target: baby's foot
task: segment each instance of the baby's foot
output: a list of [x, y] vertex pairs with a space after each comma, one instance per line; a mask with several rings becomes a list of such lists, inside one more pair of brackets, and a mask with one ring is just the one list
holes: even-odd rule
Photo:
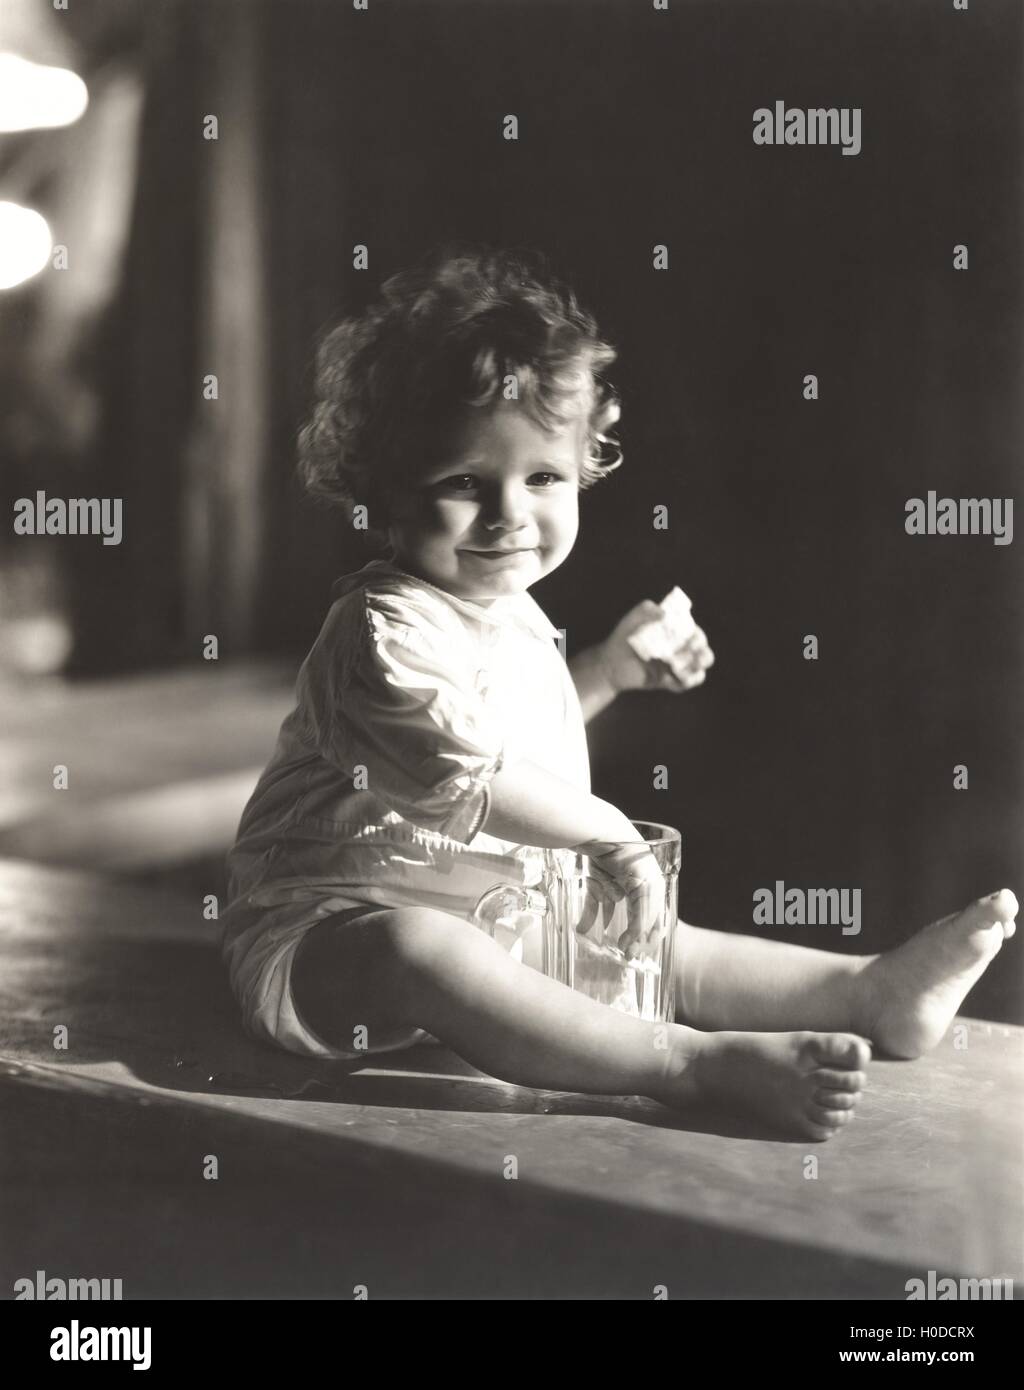
[[1004, 889], [924, 928], [901, 946], [869, 960], [856, 979], [855, 1026], [878, 1047], [893, 1057], [913, 1059], [934, 1046], [943, 1036], [963, 1000], [1001, 946], [1014, 932], [1018, 903], [1013, 893]]
[[703, 1034], [687, 1028], [682, 1050], [685, 1061], [668, 1093], [657, 1097], [669, 1105], [682, 1106], [701, 1101], [761, 1117], [790, 1132], [816, 1140], [826, 1140], [853, 1118], [854, 1108], [866, 1083], [865, 1071], [872, 1053], [866, 1041], [852, 1034], [804, 1032], [779, 1033], [723, 1032]]

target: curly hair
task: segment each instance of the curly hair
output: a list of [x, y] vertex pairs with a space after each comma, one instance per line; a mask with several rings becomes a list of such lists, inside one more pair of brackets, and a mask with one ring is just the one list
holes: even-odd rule
[[502, 401], [507, 376], [515, 376], [519, 400], [535, 423], [550, 431], [585, 413], [587, 425], [579, 485], [584, 490], [623, 462], [617, 440], [607, 433], [621, 414], [618, 393], [598, 374], [618, 356], [616, 350], [600, 338], [593, 317], [580, 307], [572, 291], [552, 275], [541, 252], [448, 245], [418, 265], [395, 274], [382, 285], [379, 298], [361, 314], [347, 317], [327, 332], [316, 349], [314, 405], [299, 435], [299, 473], [310, 493], [343, 508], [351, 520], [353, 505], [366, 504], [372, 537], [386, 539], [389, 495], [441, 458], [446, 435], [467, 408], [485, 409]]

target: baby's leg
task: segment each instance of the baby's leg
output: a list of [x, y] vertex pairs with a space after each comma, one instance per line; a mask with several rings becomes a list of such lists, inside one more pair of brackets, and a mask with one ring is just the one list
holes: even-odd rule
[[892, 1056], [916, 1057], [940, 1040], [965, 996], [1006, 939], [1013, 935], [1017, 901], [1009, 890], [1003, 890], [927, 927], [899, 947], [877, 956], [850, 956], [758, 938], [727, 934], [679, 923], [675, 952], [678, 1019], [701, 1028], [777, 1030], [798, 1028], [849, 1031], [866, 1037]]
[[678, 1107], [700, 1098], [729, 1103], [756, 1112], [799, 1134], [822, 1140], [850, 1118], [870, 1052], [862, 1040], [849, 1036], [808, 1033], [759, 1035], [730, 1033], [709, 1037], [679, 1024], [655, 1025], [601, 1005], [514, 960], [476, 926], [432, 908], [382, 909], [361, 915], [356, 922], [329, 917], [306, 933], [295, 955], [291, 976], [294, 1005], [309, 1026], [329, 1043], [350, 1048], [356, 1027], [365, 1026], [372, 1047], [374, 1033], [414, 1027], [424, 1028], [482, 1071], [518, 1085], [601, 1094], [640, 1094]]
[[706, 1030], [743, 1029], [771, 1031], [789, 1028], [839, 1029], [853, 1032], [856, 1009], [856, 979], [869, 959], [760, 938], [706, 929], [682, 922], [678, 924], [674, 951], [677, 1019]]

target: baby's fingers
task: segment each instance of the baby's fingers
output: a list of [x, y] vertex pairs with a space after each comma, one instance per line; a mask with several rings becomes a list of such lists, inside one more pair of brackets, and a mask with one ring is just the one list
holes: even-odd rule
[[[584, 900], [580, 918], [574, 930], [584, 935], [588, 934], [597, 922], [600, 915], [602, 922], [602, 935], [606, 923], [614, 911], [616, 895], [592, 875], [586, 879]], [[622, 891], [618, 890], [618, 898], [622, 897]]]
[[636, 954], [629, 948], [646, 944], [658, 923], [664, 902], [664, 882], [649, 879], [637, 885], [627, 893], [627, 927], [617, 941], [619, 948], [629, 954]]
[[609, 872], [591, 859], [587, 881], [588, 891], [592, 891], [613, 903], [620, 901], [625, 894], [626, 890], [619, 881]]
[[663, 663], [661, 667], [661, 677], [658, 683], [661, 689], [678, 692], [689, 690], [694, 686], [702, 683], [706, 677], [706, 669], [692, 665], [681, 665]]

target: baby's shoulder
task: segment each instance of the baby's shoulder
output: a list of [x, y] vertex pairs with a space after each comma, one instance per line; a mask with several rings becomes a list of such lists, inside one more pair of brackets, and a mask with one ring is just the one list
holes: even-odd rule
[[449, 644], [466, 642], [466, 630], [453, 609], [434, 588], [419, 582], [413, 577], [399, 574], [383, 573], [368, 575], [359, 582], [349, 585], [334, 599], [325, 624], [325, 635], [330, 639], [350, 640], [361, 634], [394, 639], [402, 643]]

